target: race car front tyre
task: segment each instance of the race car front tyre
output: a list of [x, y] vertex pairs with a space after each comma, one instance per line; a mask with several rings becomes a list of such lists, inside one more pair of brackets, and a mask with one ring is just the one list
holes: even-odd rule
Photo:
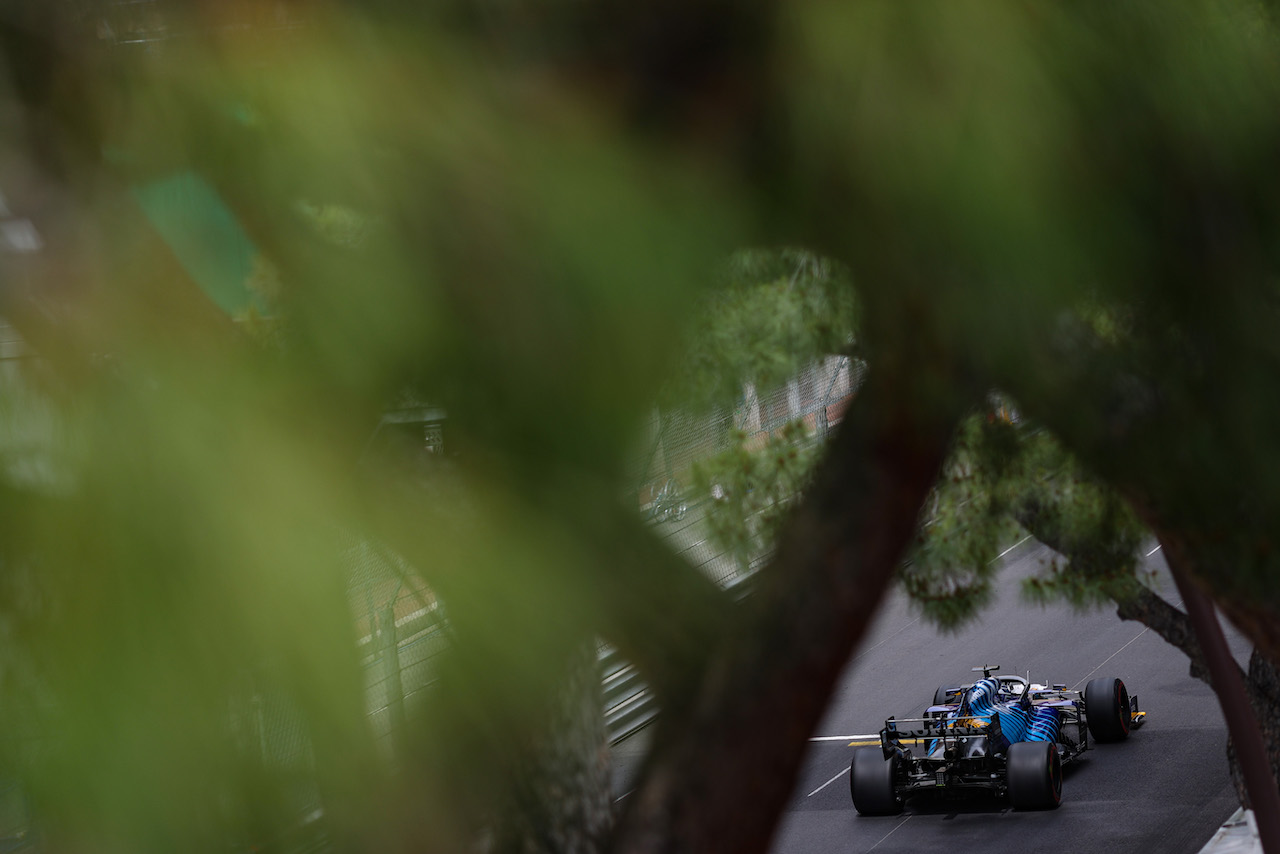
[[1062, 765], [1056, 745], [1048, 742], [1017, 742], [1010, 746], [1007, 756], [1007, 785], [1009, 801], [1014, 808], [1019, 810], [1056, 808], [1061, 803], [1062, 789]]
[[934, 696], [933, 705], [943, 705], [951, 703], [958, 702], [961, 690], [961, 686], [940, 686], [936, 691]]
[[899, 759], [896, 754], [885, 760], [879, 748], [863, 748], [855, 751], [851, 765], [850, 790], [855, 809], [862, 815], [893, 815], [901, 812], [904, 807], [895, 790]]
[[1118, 678], [1098, 678], [1087, 683], [1084, 695], [1088, 727], [1090, 733], [1097, 742], [1114, 742], [1123, 740], [1128, 737], [1132, 722], [1129, 696], [1123, 681]]

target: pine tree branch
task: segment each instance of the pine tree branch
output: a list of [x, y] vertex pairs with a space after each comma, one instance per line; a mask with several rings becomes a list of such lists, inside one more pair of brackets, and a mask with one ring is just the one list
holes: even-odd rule
[[962, 408], [926, 416], [902, 398], [903, 376], [873, 374], [862, 401], [841, 426], [814, 484], [788, 524], [743, 624], [717, 647], [698, 693], [685, 715], [663, 715], [645, 776], [628, 800], [612, 850], [617, 854], [765, 852], [796, 777], [805, 743], [826, 707], [833, 685], [870, 621], [912, 532], [919, 509], [935, 479]]
[[[1121, 619], [1139, 621], [1188, 656], [1192, 676], [1212, 685], [1210, 673], [1187, 614], [1178, 609], [1127, 573], [1107, 573], [1113, 578], [1104, 588], [1117, 607], [1117, 614]], [[1013, 514], [1019, 523], [1038, 540], [1071, 562], [1075, 569], [1086, 572], [1097, 569], [1092, 564], [1097, 558], [1067, 533], [1051, 509], [1036, 498], [1026, 497], [1014, 507]]]
[[1157, 633], [1168, 643], [1182, 651], [1190, 659], [1190, 675], [1212, 685], [1211, 675], [1187, 614], [1135, 580], [1129, 595], [1116, 598], [1117, 614], [1121, 619], [1138, 621]]

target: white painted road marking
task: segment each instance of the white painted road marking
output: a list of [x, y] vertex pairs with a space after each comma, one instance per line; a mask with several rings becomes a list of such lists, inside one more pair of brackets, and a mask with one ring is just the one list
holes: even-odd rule
[[1002, 551], [997, 557], [989, 562], [992, 563], [1002, 558], [1014, 549], [1031, 538], [1030, 534], [1018, 542]]
[[832, 783], [849, 773], [850, 769], [848, 768], [844, 768], [836, 775], [821, 786], [820, 786], [808, 795], [807, 797], [811, 797], [824, 789]]
[[1145, 628], [1127, 643], [1114, 652], [1087, 674], [1078, 682], [1072, 687], [1072, 691], [1076, 689], [1090, 677], [1105, 665], [1112, 659], [1117, 656], [1150, 630], [1151, 629]]
[[908, 815], [883, 837], [868, 849], [869, 852], [877, 847], [898, 829], [900, 828], [911, 819], [912, 815]]

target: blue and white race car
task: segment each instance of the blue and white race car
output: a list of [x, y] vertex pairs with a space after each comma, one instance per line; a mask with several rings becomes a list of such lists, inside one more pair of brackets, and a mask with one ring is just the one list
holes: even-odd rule
[[851, 765], [851, 795], [857, 811], [863, 815], [897, 814], [910, 796], [924, 792], [943, 794], [978, 789], [1007, 797], [1016, 809], [1057, 808], [1062, 797], [1062, 766], [1075, 760], [1088, 748], [1090, 737], [1099, 742], [1121, 741], [1146, 720], [1120, 678], [1102, 678], [1089, 681], [1083, 692], [1068, 690], [1064, 684], [1040, 685], [1016, 675], [996, 674], [998, 664], [972, 668], [983, 676], [972, 684], [940, 687], [922, 719], [888, 719], [880, 733], [881, 747], [856, 750]]

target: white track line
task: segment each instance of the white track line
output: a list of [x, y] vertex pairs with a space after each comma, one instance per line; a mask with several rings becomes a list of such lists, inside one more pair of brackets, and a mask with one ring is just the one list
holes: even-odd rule
[[1127, 643], [1116, 651], [1087, 674], [1071, 688], [1075, 690], [1091, 676], [1104, 666], [1112, 659], [1122, 652], [1150, 630], [1151, 629], [1145, 628], [1135, 636]]
[[849, 773], [850, 769], [848, 768], [844, 768], [836, 775], [821, 786], [820, 786], [808, 795], [807, 797], [811, 797], [824, 789], [832, 783]]
[[[1151, 629], [1144, 628], [1141, 632], [1092, 670], [1083, 678], [1073, 686], [1073, 690], [1077, 688], [1081, 684], [1105, 665], [1113, 658], [1149, 631]], [[1158, 545], [1145, 555], [1149, 557], [1162, 547]], [[1177, 608], [1182, 608], [1182, 603], [1180, 600], [1173, 606]]]
[[870, 847], [867, 851], [873, 850], [877, 847], [907, 822], [912, 816], [908, 815], [883, 837]]
[[879, 733], [871, 734], [849, 735], [813, 737], [807, 740], [812, 742], [819, 741], [848, 741], [874, 739], [879, 741]]
[[851, 664], [859, 660], [863, 657], [896, 637], [900, 634], [919, 622], [919, 617], [912, 620], [875, 645], [860, 652], [849, 662]]
[[1018, 542], [1002, 551], [997, 557], [989, 562], [992, 563], [1002, 558], [1014, 549], [1031, 538], [1030, 534]]

